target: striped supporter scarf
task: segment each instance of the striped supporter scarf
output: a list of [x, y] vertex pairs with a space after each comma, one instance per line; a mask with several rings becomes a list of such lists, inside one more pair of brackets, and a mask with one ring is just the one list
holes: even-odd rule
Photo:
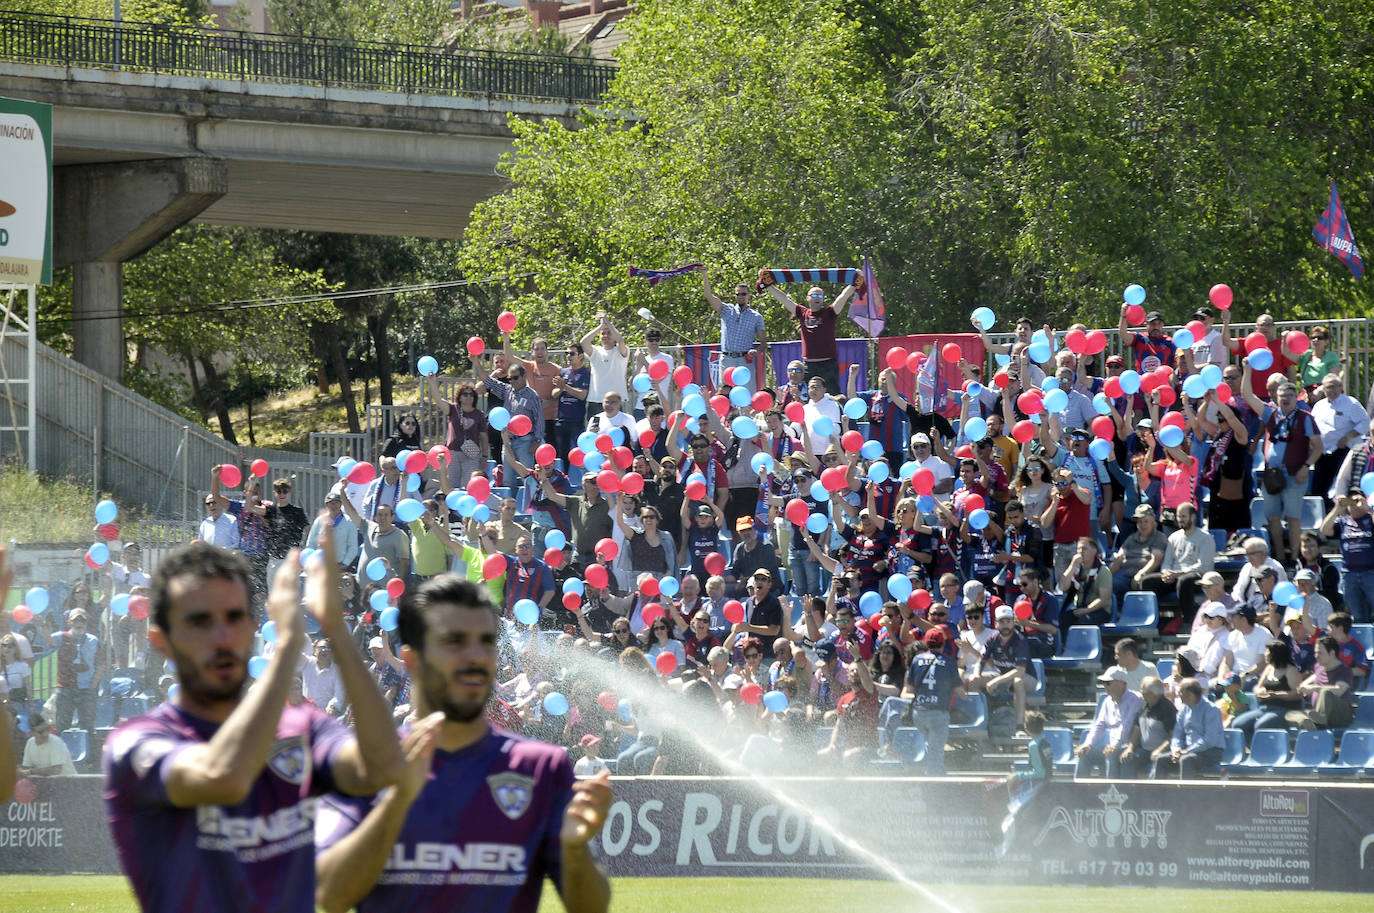
[[645, 269], [633, 266], [629, 266], [629, 277], [635, 277], [648, 278], [651, 287], [655, 286], [665, 279], [677, 277], [698, 271], [704, 264], [696, 262], [666, 270], [657, 270]]
[[759, 271], [759, 287], [775, 284], [794, 282], [854, 284], [859, 274], [859, 270], [855, 268], [810, 268], [792, 269], [770, 268]]

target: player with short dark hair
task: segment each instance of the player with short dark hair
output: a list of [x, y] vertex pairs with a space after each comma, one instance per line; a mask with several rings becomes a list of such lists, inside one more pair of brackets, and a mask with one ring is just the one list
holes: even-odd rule
[[558, 747], [490, 728], [484, 713], [496, 674], [499, 619], [485, 589], [451, 575], [441, 575], [404, 594], [400, 604], [401, 657], [414, 684], [414, 702], [422, 719], [404, 736], [407, 770], [394, 789], [369, 801], [327, 801], [320, 814], [317, 903], [325, 910], [398, 911], [502, 910], [535, 913], [545, 876], [552, 878], [569, 913], [605, 913], [610, 899], [610, 885], [587, 845], [600, 831], [611, 803], [611, 788], [607, 776], [575, 783], [567, 753]]

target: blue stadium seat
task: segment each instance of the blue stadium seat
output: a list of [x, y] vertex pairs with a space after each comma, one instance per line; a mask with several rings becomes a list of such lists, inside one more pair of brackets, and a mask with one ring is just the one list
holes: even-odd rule
[[1374, 694], [1359, 694], [1354, 718], [1348, 729], [1374, 729]]
[[792, 596], [790, 599], [790, 624], [795, 627], [801, 621], [804, 610], [804, 602], [802, 596]]
[[86, 760], [89, 749], [88, 733], [83, 729], [69, 729], [61, 732], [60, 737], [67, 747], [74, 765], [80, 765]]
[[1033, 690], [1027, 689], [1027, 706], [1040, 706], [1045, 703], [1046, 695], [1046, 678], [1043, 660], [1039, 658], [1032, 658], [1031, 661], [1035, 684]]
[[968, 722], [955, 724], [951, 719], [948, 738], [952, 742], [956, 740], [973, 741], [986, 741], [988, 737], [987, 729], [988, 707], [985, 694], [980, 693], [966, 693], [957, 697], [954, 709], [954, 718], [961, 712]]
[[1228, 538], [1226, 530], [1218, 528], [1214, 528], [1209, 530], [1213, 538], [1216, 549], [1219, 553], [1226, 548]]
[[910, 765], [924, 764], [926, 754], [926, 744], [920, 730], [915, 727], [900, 727], [894, 733], [891, 745], [892, 751], [903, 764]]
[[1264, 512], [1264, 498], [1258, 496], [1253, 498], [1250, 504], [1250, 515], [1253, 527], [1262, 527], [1266, 526], [1266, 518]]
[[1102, 653], [1102, 630], [1094, 625], [1075, 625], [1070, 627], [1062, 648], [1059, 654], [1044, 661], [1047, 669], [1084, 669], [1089, 671], [1100, 668]]
[[95, 729], [112, 729], [117, 721], [115, 699], [107, 696], [101, 696], [96, 698], [95, 723]]
[[1332, 762], [1335, 756], [1335, 738], [1330, 730], [1299, 731], [1291, 758], [1276, 766], [1274, 771], [1292, 775], [1315, 775], [1321, 766]]
[[1224, 729], [1224, 738], [1223, 756], [1220, 763], [1224, 773], [1228, 769], [1242, 762], [1245, 755], [1245, 740], [1243, 731], [1236, 729]]
[[1368, 623], [1356, 623], [1351, 625], [1351, 635], [1365, 650], [1367, 661], [1374, 661], [1374, 624]]
[[1133, 636], [1151, 639], [1157, 634], [1159, 615], [1158, 601], [1155, 593], [1148, 591], [1132, 591], [1126, 593], [1122, 599], [1119, 617], [1116, 621], [1102, 625], [1102, 634], [1108, 636]]
[[1161, 680], [1168, 679], [1171, 675], [1174, 667], [1175, 661], [1172, 657], [1168, 657], [1155, 660], [1155, 664]]
[[1352, 776], [1357, 774], [1374, 760], [1374, 731], [1349, 729], [1341, 737], [1338, 757], [1334, 761], [1330, 761], [1320, 766], [1319, 771], [1322, 775]]
[[[1043, 732], [1044, 738], [1050, 743], [1052, 750], [1052, 762], [1055, 772], [1062, 774], [1072, 774], [1076, 766], [1076, 759], [1073, 753], [1074, 743], [1074, 738], [1072, 733], [1069, 729], [1061, 727], [1046, 727]], [[1019, 771], [1030, 770], [1029, 760], [1019, 760], [1014, 762], [1013, 769]]]
[[1248, 758], [1233, 767], [1234, 772], [1257, 776], [1266, 776], [1272, 774], [1275, 768], [1289, 760], [1289, 732], [1285, 729], [1258, 729], [1253, 734]]
[[1320, 531], [1321, 525], [1326, 513], [1325, 504], [1321, 496], [1308, 495], [1304, 497], [1301, 510], [1301, 524], [1304, 529]]
[[572, 493], [577, 493], [581, 491], [581, 481], [584, 474], [584, 469], [580, 466], [575, 465], [568, 468], [566, 473], [569, 481], [569, 488]]
[[148, 713], [148, 699], [141, 697], [132, 697], [120, 700], [116, 698], [117, 708], [117, 719], [121, 721]]

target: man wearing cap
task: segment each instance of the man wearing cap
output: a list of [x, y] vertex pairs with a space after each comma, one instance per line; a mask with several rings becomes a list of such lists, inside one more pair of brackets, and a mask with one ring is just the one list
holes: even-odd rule
[[[924, 634], [926, 649], [914, 656], [909, 667], [901, 698], [910, 701], [913, 724], [921, 731], [926, 743], [926, 776], [943, 776], [945, 772], [945, 752], [952, 709], [956, 694], [963, 691], [955, 660], [946, 650], [948, 637], [945, 627], [934, 627]], [[900, 717], [895, 714], [889, 721], [889, 745], [892, 734]]]
[[[1134, 370], [1142, 375], [1165, 365], [1172, 366], [1175, 360], [1176, 346], [1171, 338], [1165, 335], [1163, 315], [1158, 310], [1147, 313], [1145, 324], [1147, 333], [1131, 332], [1127, 315], [1129, 306], [1124, 303], [1121, 308], [1118, 331], [1122, 344], [1132, 349]], [[1144, 402], [1137, 396], [1137, 404]]]
[[1091, 776], [1100, 768], [1108, 779], [1119, 779], [1123, 774], [1120, 754], [1130, 743], [1137, 716], [1144, 705], [1142, 695], [1128, 689], [1128, 673], [1119, 666], [1111, 666], [1098, 677], [1108, 697], [1099, 703], [1093, 721], [1075, 752], [1077, 759], [1074, 779], [1085, 779]]
[[1197, 659], [1194, 665], [1200, 673], [1206, 672], [1209, 681], [1214, 676], [1224, 658], [1229, 631], [1228, 622], [1229, 612], [1220, 602], [1204, 602], [1198, 612], [1203, 621], [1202, 627], [1191, 635], [1186, 647]]
[[1192, 623], [1195, 609], [1195, 591], [1200, 578], [1215, 564], [1216, 544], [1210, 533], [1197, 527], [1197, 509], [1192, 503], [1184, 503], [1177, 508], [1176, 517], [1179, 528], [1169, 535], [1159, 571], [1145, 574], [1139, 587], [1162, 595], [1171, 591], [1176, 594], [1179, 606], [1180, 630]]
[[769, 570], [761, 568], [753, 573], [754, 594], [744, 601], [745, 620], [734, 624], [731, 630], [731, 642], [735, 641], [735, 636], [743, 633], [758, 638], [761, 643], [762, 661], [771, 662], [774, 658], [773, 641], [782, 631], [783, 612], [780, 601], [774, 592], [773, 577]]
[[844, 667], [839, 661], [839, 651], [835, 642], [827, 639], [816, 644], [815, 651], [818, 662], [813, 672], [810, 684], [810, 702], [808, 706], [808, 718], [813, 715], [823, 718], [825, 714], [835, 710], [839, 699], [850, 690], [850, 679]]
[[934, 447], [930, 434], [919, 432], [911, 436], [910, 442], [914, 461], [919, 469], [928, 469], [934, 476], [934, 486], [932, 492], [935, 495], [949, 494], [954, 489], [954, 473], [950, 462], [934, 452]]
[[1224, 744], [1224, 729], [1220, 710], [1204, 698], [1204, 689], [1197, 679], [1186, 678], [1179, 685], [1179, 701], [1181, 705], [1170, 741], [1154, 752], [1151, 779], [1159, 780], [1173, 777], [1176, 772], [1179, 779], [1195, 779], [1202, 773], [1215, 768], [1220, 763]]
[[315, 640], [303, 655], [303, 663], [300, 669], [303, 693], [318, 709], [336, 717], [342, 716], [347, 706], [347, 701], [338, 669], [334, 666], [332, 645], [327, 638], [322, 636]]
[[[704, 298], [720, 318], [720, 365], [722, 372], [729, 367], [748, 366], [751, 371], [750, 383], [745, 385], [752, 392], [758, 388], [760, 380], [753, 377], [754, 359], [758, 348], [767, 348], [766, 328], [762, 315], [751, 307], [752, 293], [748, 283], [738, 283], [734, 288], [734, 302], [725, 303], [713, 293], [705, 265], [701, 269]], [[793, 378], [789, 370], [789, 384]]]
[[1195, 341], [1192, 347], [1194, 370], [1199, 370], [1207, 364], [1215, 364], [1219, 367], [1223, 367], [1227, 364], [1229, 357], [1228, 349], [1219, 330], [1214, 329], [1215, 314], [1210, 306], [1202, 306], [1193, 313], [1193, 319], [1201, 322], [1205, 329], [1203, 336]]
[[1302, 610], [1315, 628], [1323, 631], [1327, 629], [1330, 616], [1334, 612], [1334, 608], [1329, 600], [1317, 590], [1317, 575], [1309, 568], [1303, 568], [1294, 575], [1293, 582], [1305, 600]]
[[97, 637], [89, 632], [90, 621], [85, 609], [73, 609], [66, 618], [67, 629], [53, 635], [51, 641], [56, 653], [56, 711], [54, 721], [59, 732], [72, 728], [73, 713], [79, 715], [81, 726], [94, 738], [95, 723], [94, 719], [97, 691], [104, 674], [106, 655]]
[[[850, 571], [858, 571], [862, 592], [878, 592], [880, 580], [889, 575], [888, 554], [896, 533], [895, 524], [868, 507], [859, 511], [857, 521], [853, 526], [846, 523], [839, 532], [847, 544], [841, 559], [844, 567]], [[837, 517], [843, 516], [839, 492], [831, 492], [831, 498], [835, 503], [831, 515]]]
[[996, 636], [983, 645], [977, 674], [968, 683], [969, 690], [986, 693], [991, 698], [1008, 689], [1012, 693], [1018, 729], [1025, 730], [1026, 680], [1031, 667], [1028, 642], [1017, 628], [1014, 611], [1011, 607], [1003, 605], [995, 609]]
[[1219, 672], [1219, 677], [1223, 678], [1232, 673], [1238, 673], [1247, 683], [1257, 679], [1267, 664], [1265, 649], [1274, 636], [1267, 628], [1256, 624], [1257, 616], [1256, 609], [1250, 605], [1239, 606], [1231, 617], [1232, 629], [1226, 637], [1225, 653]]
[[607, 499], [601, 494], [595, 473], [584, 473], [581, 480], [583, 491], [581, 496], [558, 492], [551, 477], [540, 480], [541, 490], [547, 498], [568, 511], [573, 533], [573, 542], [578, 562], [585, 566], [595, 561], [595, 547], [600, 540], [612, 537], [613, 522]]
[[[1100, 543], [1104, 541], [1102, 531], [1110, 528], [1110, 506], [1108, 499], [1110, 477], [1103, 462], [1090, 455], [1088, 446], [1093, 434], [1084, 428], [1072, 428], [1064, 432], [1057, 416], [1052, 414], [1038, 427], [1044, 458], [1052, 465], [1070, 470], [1077, 484], [1090, 492], [1089, 531], [1085, 533]], [[1065, 433], [1069, 440], [1068, 448], [1061, 446], [1060, 441]], [[1060, 541], [1056, 534], [1056, 542]]]
[[368, 669], [391, 708], [395, 706], [402, 687], [406, 683], [407, 674], [403, 663], [390, 648], [385, 638], [391, 635], [380, 634], [371, 638], [368, 645], [372, 661], [369, 665]]
[[1344, 566], [1344, 593], [1347, 611], [1357, 623], [1367, 623], [1374, 619], [1374, 518], [1369, 511], [1367, 501], [1361, 489], [1352, 486], [1343, 497], [1337, 498], [1335, 505], [1323, 520], [1321, 531], [1324, 537], [1331, 538], [1339, 533], [1340, 549]]
[[776, 580], [779, 575], [778, 556], [771, 542], [760, 540], [754, 517], [745, 515], [738, 518], [735, 523], [738, 543], [734, 550], [730, 566], [725, 576], [727, 587], [740, 599], [746, 583], [758, 569], [769, 570], [771, 578]]
[[351, 569], [356, 566], [359, 546], [357, 525], [342, 512], [343, 494], [335, 487], [326, 494], [324, 504], [324, 511], [313, 520], [305, 544], [308, 549], [318, 549], [322, 546], [324, 529], [327, 525], [333, 532], [332, 539], [335, 559], [338, 564]]

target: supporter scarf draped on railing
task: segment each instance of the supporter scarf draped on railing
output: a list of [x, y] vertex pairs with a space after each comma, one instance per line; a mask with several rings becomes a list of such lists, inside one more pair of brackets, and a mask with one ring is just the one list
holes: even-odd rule
[[665, 279], [677, 277], [699, 271], [704, 264], [696, 262], [666, 270], [656, 270], [640, 268], [635, 266], [629, 266], [629, 277], [648, 278], [651, 287], [655, 286]]

